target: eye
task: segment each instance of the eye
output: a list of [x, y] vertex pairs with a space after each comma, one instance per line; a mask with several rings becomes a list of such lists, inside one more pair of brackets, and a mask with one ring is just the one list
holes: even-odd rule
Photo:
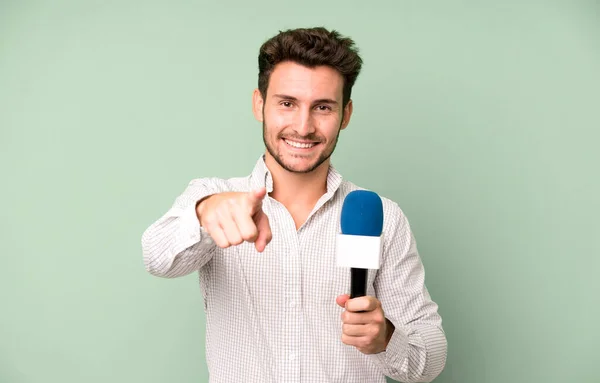
[[289, 101], [283, 101], [279, 104], [285, 107], [286, 108], [288, 108], [292, 106], [292, 103]]
[[318, 107], [317, 105], [317, 110], [322, 111], [330, 111], [333, 109], [330, 106], [326, 105], [319, 105]]

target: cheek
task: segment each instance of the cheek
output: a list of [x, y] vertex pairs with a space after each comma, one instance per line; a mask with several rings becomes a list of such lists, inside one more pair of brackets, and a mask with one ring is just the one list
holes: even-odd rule
[[340, 123], [342, 122], [336, 119], [335, 121], [328, 121], [325, 129], [325, 125], [323, 125], [324, 128], [323, 133], [327, 138], [329, 142], [331, 142], [335, 141], [337, 136], [340, 129]]
[[264, 118], [266, 124], [272, 132], [277, 131], [289, 124], [290, 116], [283, 113], [279, 113], [276, 111], [268, 111], [270, 112], [265, 111]]
[[278, 127], [279, 128], [283, 128], [285, 127], [293, 124], [295, 120], [295, 113], [288, 111], [278, 112], [273, 113], [272, 119], [273, 119], [274, 126]]

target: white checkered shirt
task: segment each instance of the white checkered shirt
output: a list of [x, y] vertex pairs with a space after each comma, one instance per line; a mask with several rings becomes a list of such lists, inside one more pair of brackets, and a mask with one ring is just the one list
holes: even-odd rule
[[335, 252], [336, 236], [340, 231], [340, 214], [345, 195], [359, 187], [342, 179], [339, 173], [331, 166], [327, 177], [327, 191], [319, 200], [304, 224], [297, 231], [293, 219], [284, 206], [267, 195], [263, 202], [263, 209], [269, 219], [273, 238], [262, 254], [251, 243], [220, 249], [200, 226], [195, 211], [196, 202], [206, 196], [225, 191], [249, 191], [263, 186], [272, 192], [272, 178], [261, 155], [250, 177], [228, 179], [206, 178], [193, 180], [167, 213], [148, 228], [141, 238], [146, 269], [153, 275], [170, 278], [198, 271], [206, 315], [206, 355], [211, 383], [227, 383], [240, 381], [256, 383], [385, 382], [384, 374], [402, 382], [432, 381], [445, 366], [447, 345], [436, 303], [432, 301], [424, 284], [424, 271], [408, 221], [396, 203], [382, 197], [384, 210], [383, 247], [380, 270], [369, 270], [367, 294], [380, 299], [386, 318], [394, 324], [395, 330], [386, 351], [366, 356], [353, 347], [342, 343], [341, 308], [335, 303], [336, 296], [350, 292], [350, 269], [337, 267]]

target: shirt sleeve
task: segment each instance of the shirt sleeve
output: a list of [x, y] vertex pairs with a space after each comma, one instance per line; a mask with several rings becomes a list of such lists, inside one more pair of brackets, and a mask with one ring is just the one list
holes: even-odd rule
[[386, 318], [392, 322], [395, 328], [386, 350], [369, 356], [373, 363], [380, 368], [385, 375], [402, 382], [430, 382], [440, 374], [445, 365], [447, 354], [447, 342], [436, 303], [431, 299], [424, 282], [424, 268], [416, 247], [416, 242], [406, 218], [396, 204], [390, 217], [390, 227], [384, 234], [384, 243], [381, 266], [374, 281], [375, 295], [380, 300]]
[[196, 203], [206, 197], [224, 191], [224, 186], [208, 179], [197, 179], [191, 181], [186, 189], [175, 201], [172, 207], [159, 219], [147, 228], [142, 236], [142, 245], [144, 265], [148, 272], [159, 277], [172, 278], [186, 275], [198, 270], [210, 260], [216, 248], [214, 241], [200, 226], [196, 213]]

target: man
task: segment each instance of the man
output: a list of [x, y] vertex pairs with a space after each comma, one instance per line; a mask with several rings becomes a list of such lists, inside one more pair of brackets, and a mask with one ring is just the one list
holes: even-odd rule
[[264, 43], [259, 52], [259, 82], [253, 96], [254, 115], [263, 126], [263, 137], [266, 149], [249, 177], [228, 179], [206, 178], [193, 180], [167, 213], [144, 232], [142, 241], [145, 264], [150, 273], [163, 277], [176, 277], [199, 271], [207, 320], [206, 338], [207, 360], [211, 382], [385, 382], [385, 375], [404, 382], [430, 381], [439, 375], [445, 364], [447, 346], [436, 304], [431, 300], [424, 284], [424, 272], [408, 222], [397, 204], [384, 198], [383, 252], [380, 270], [369, 273], [367, 296], [349, 300], [349, 270], [336, 267], [335, 246], [342, 203], [347, 193], [359, 188], [343, 178], [329, 163], [340, 132], [348, 126], [352, 113], [351, 89], [363, 65], [352, 40], [322, 28], [285, 30]]

